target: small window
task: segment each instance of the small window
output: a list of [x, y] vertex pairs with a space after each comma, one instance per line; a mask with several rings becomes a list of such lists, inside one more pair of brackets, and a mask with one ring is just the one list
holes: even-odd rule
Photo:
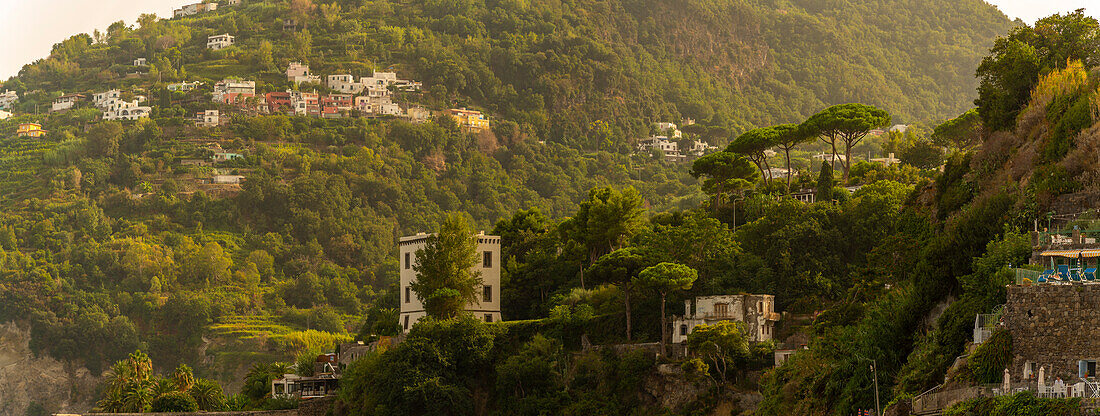
[[1096, 377], [1096, 360], [1078, 360], [1079, 378], [1089, 378]]
[[411, 257], [409, 252], [405, 252], [407, 253], [404, 253], [404, 263], [405, 269], [410, 269], [411, 265], [410, 257]]
[[493, 297], [492, 294], [492, 286], [485, 285], [487, 286], [483, 286], [483, 301], [487, 302], [491, 302]]
[[484, 316], [485, 322], [493, 322], [493, 319], [492, 314], [485, 314]]
[[680, 334], [681, 336], [685, 336], [687, 335], [688, 327], [687, 325], [681, 325], [680, 328]]
[[492, 252], [490, 251], [486, 251], [484, 252], [483, 253], [483, 268], [491, 268], [492, 266]]
[[405, 303], [410, 303], [411, 301], [411, 287], [405, 287]]
[[404, 318], [404, 329], [407, 330], [409, 329], [409, 317], [407, 314]]
[[715, 315], [719, 317], [725, 317], [729, 315], [729, 305], [725, 303], [719, 303], [714, 305]]

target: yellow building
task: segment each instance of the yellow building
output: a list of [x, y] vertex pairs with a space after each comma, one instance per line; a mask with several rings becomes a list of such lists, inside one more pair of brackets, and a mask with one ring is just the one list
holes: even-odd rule
[[463, 130], [464, 131], [476, 133], [490, 128], [489, 120], [480, 112], [473, 110], [468, 110], [465, 108], [460, 109], [452, 109], [448, 110], [448, 114], [455, 118], [458, 123]]
[[23, 123], [19, 125], [17, 132], [17, 136], [22, 137], [40, 137], [44, 135], [47, 131], [42, 129], [42, 125], [35, 123]]

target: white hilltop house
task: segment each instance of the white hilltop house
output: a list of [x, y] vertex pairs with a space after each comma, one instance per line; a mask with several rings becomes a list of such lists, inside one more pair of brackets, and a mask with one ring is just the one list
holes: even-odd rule
[[183, 6], [179, 9], [173, 9], [173, 17], [175, 18], [194, 15], [210, 11], [216, 10], [218, 6], [218, 3], [203, 3], [199, 2]]
[[85, 95], [73, 93], [75, 94], [66, 94], [56, 98], [52, 103], [51, 108], [52, 112], [62, 111], [70, 109], [78, 102], [84, 99]]
[[198, 87], [201, 83], [197, 82], [186, 82], [167, 84], [167, 90], [175, 92], [184, 92], [193, 90]]
[[699, 325], [704, 324], [711, 325], [725, 321], [742, 322], [745, 326], [750, 342], [759, 342], [768, 341], [774, 338], [775, 327], [780, 318], [779, 314], [774, 311], [774, 295], [739, 294], [733, 295], [700, 296], [685, 300], [685, 314], [681, 316], [674, 316], [673, 323], [672, 343], [685, 343], [688, 335]]
[[[466, 305], [465, 311], [486, 322], [502, 321], [500, 310], [500, 262], [500, 237], [487, 235], [481, 232], [472, 237], [477, 239], [478, 263], [471, 268], [480, 272], [483, 284], [479, 291], [478, 300]], [[430, 235], [425, 233], [418, 233], [417, 235], [402, 237], [399, 241], [400, 286], [400, 308], [399, 323], [406, 334], [417, 321], [426, 315], [422, 301], [410, 287], [418, 276], [413, 268], [417, 261], [417, 251], [424, 248]]]
[[102, 120], [136, 120], [140, 118], [148, 118], [152, 109], [148, 106], [139, 105], [146, 100], [144, 96], [136, 96], [132, 101], [126, 101], [121, 98], [121, 90], [114, 89], [100, 93], [93, 94], [93, 104], [102, 111]]
[[0, 109], [5, 109], [10, 110], [18, 100], [19, 97], [15, 91], [6, 90], [0, 94]]
[[208, 49], [215, 50], [220, 50], [229, 47], [235, 43], [235, 37], [227, 33], [225, 34], [209, 36], [207, 44]]

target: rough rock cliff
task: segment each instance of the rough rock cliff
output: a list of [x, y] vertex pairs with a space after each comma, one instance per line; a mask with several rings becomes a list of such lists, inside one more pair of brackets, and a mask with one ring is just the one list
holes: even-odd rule
[[94, 392], [100, 377], [91, 374], [86, 368], [61, 362], [47, 356], [36, 357], [29, 347], [30, 330], [13, 322], [0, 324], [0, 416], [23, 416], [28, 414], [27, 409], [33, 405], [38, 411], [53, 412], [78, 413], [89, 410], [94, 404]]

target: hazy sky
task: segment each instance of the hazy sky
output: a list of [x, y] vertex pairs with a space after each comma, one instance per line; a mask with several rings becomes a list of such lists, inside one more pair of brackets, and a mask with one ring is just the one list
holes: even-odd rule
[[[0, 76], [0, 81], [16, 74], [23, 65], [47, 56], [53, 44], [57, 43], [76, 33], [90, 33], [96, 29], [104, 30], [111, 22], [123, 20], [132, 25], [140, 13], [154, 13], [162, 17], [170, 16], [172, 8], [198, 0], [0, 0]], [[1085, 7], [1087, 2], [1098, 4], [1086, 12], [1094, 16], [1100, 16], [1100, 0], [988, 0], [1011, 18], [1020, 18], [1030, 24], [1038, 18], [1058, 12], [1066, 12]]]

